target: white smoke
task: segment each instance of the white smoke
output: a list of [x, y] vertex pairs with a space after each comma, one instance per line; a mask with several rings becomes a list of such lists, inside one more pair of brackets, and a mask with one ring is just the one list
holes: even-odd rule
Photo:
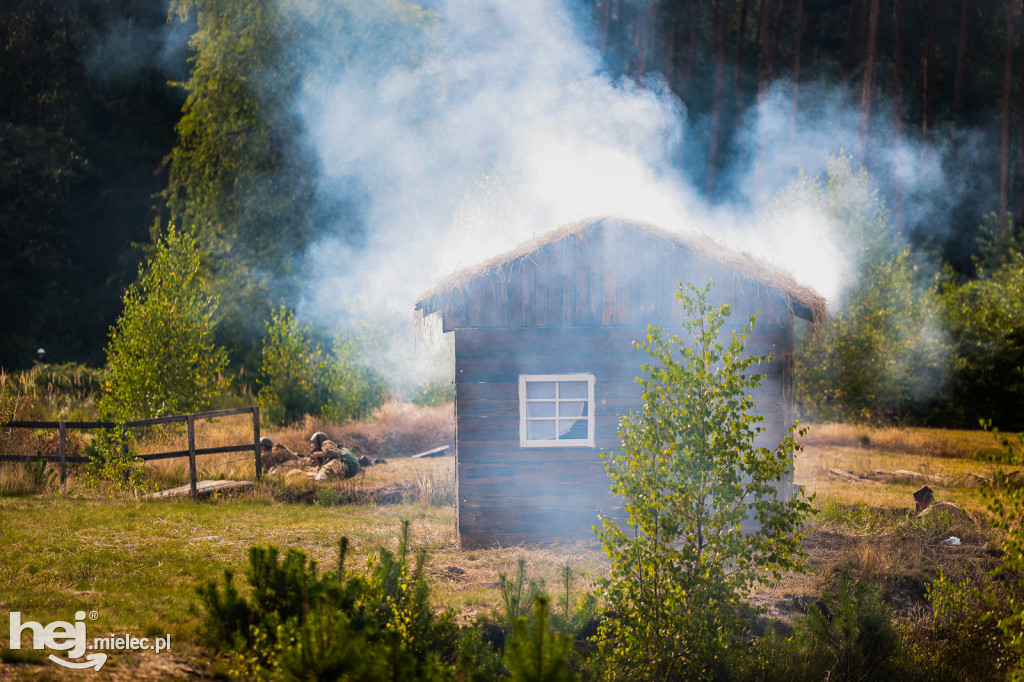
[[[883, 124], [873, 124], [872, 137], [891, 136], [890, 144], [865, 143], [858, 135], [858, 114], [843, 91], [823, 85], [801, 84], [805, 105], [795, 123], [789, 85], [781, 81], [744, 120], [739, 161], [720, 181], [736, 189], [734, 200], [711, 207], [678, 169], [678, 159], [707, 149], [707, 140], [688, 138], [686, 107], [656, 74], [645, 78], [642, 88], [629, 79], [611, 80], [602, 70], [601, 56], [588, 45], [583, 27], [561, 1], [551, 0], [445, 0], [436, 7], [441, 23], [424, 61], [411, 66], [399, 62], [383, 72], [369, 59], [317, 60], [298, 107], [322, 162], [325, 188], [344, 188], [350, 201], [355, 193], [366, 236], [353, 246], [343, 235], [348, 225], [326, 225], [313, 253], [325, 263], [337, 264], [334, 275], [312, 281], [299, 312], [325, 325], [383, 310], [411, 317], [412, 302], [441, 275], [492, 256], [537, 233], [585, 216], [612, 214], [648, 221], [670, 229], [696, 229], [774, 262], [828, 297], [836, 297], [851, 270], [836, 231], [817, 205], [790, 209], [783, 220], [764, 219], [774, 194], [803, 172], [814, 175], [824, 169], [828, 154], [872, 148], [871, 163], [902, 182], [907, 211], [926, 216], [942, 210], [933, 200], [942, 181], [942, 148], [927, 152]], [[390, 0], [352, 11], [353, 35], [402, 9], [399, 0]], [[402, 338], [394, 357], [409, 353], [413, 341]]]

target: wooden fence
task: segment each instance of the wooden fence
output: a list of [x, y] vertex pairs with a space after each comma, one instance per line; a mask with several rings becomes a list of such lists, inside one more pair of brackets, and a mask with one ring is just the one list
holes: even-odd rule
[[[252, 451], [254, 456], [255, 474], [257, 482], [262, 478], [262, 468], [260, 444], [260, 414], [258, 406], [252, 406], [141, 420], [130, 421], [119, 424], [112, 422], [59, 421], [55, 422], [37, 421], [12, 421], [0, 424], [0, 428], [58, 429], [59, 437], [59, 455], [42, 457], [48, 462], [59, 464], [61, 492], [67, 492], [67, 463], [86, 463], [90, 458], [79, 456], [67, 456], [66, 429], [81, 429], [116, 428], [120, 426], [126, 429], [185, 422], [187, 426], [188, 449], [140, 455], [136, 458], [145, 461], [188, 457], [191, 493], [195, 498], [197, 490], [196, 455]], [[231, 416], [251, 413], [253, 425], [253, 440], [251, 444], [202, 448], [195, 448], [195, 420]], [[0, 461], [29, 461], [40, 459], [21, 455], [0, 455]]]

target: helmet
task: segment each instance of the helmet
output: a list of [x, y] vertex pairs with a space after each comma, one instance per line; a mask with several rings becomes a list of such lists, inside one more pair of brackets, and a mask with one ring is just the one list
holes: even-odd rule
[[262, 447], [269, 448], [274, 448], [274, 441], [268, 437], [262, 437], [259, 442]]
[[315, 432], [310, 438], [310, 442], [313, 443], [319, 447], [324, 441], [329, 440], [329, 438], [326, 433], [322, 432]]

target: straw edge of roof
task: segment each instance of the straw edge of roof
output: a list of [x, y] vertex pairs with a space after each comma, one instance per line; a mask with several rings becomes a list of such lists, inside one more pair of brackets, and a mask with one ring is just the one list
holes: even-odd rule
[[[515, 247], [475, 265], [459, 269], [445, 276], [416, 300], [415, 309], [422, 316], [427, 303], [436, 299], [446, 300], [478, 278], [502, 272], [508, 266], [527, 257], [539, 249], [571, 237], [586, 241], [583, 232], [589, 227], [605, 220], [615, 220], [621, 225], [632, 225], [675, 245], [689, 249], [697, 256], [728, 267], [742, 277], [781, 292], [791, 307], [794, 301], [809, 310], [814, 326], [819, 326], [828, 320], [827, 301], [810, 286], [800, 283], [787, 271], [747, 252], [723, 245], [703, 232], [692, 229], [688, 232], [670, 230], [642, 221], [608, 215], [585, 218], [564, 224], [522, 242]], [[436, 310], [442, 308], [443, 304], [431, 306]]]

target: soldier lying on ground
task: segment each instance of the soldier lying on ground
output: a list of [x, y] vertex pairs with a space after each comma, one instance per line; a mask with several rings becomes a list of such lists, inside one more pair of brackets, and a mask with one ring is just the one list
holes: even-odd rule
[[261, 464], [265, 473], [269, 468], [282, 465], [291, 462], [297, 462], [298, 455], [279, 442], [275, 444], [273, 440], [267, 437], [260, 438], [261, 456]]
[[325, 466], [332, 460], [337, 460], [344, 464], [344, 478], [351, 478], [360, 472], [360, 463], [350, 450], [346, 448], [339, 448], [335, 442], [331, 441], [325, 433], [319, 431], [311, 436], [310, 443], [311, 448], [310, 459], [319, 465]]

